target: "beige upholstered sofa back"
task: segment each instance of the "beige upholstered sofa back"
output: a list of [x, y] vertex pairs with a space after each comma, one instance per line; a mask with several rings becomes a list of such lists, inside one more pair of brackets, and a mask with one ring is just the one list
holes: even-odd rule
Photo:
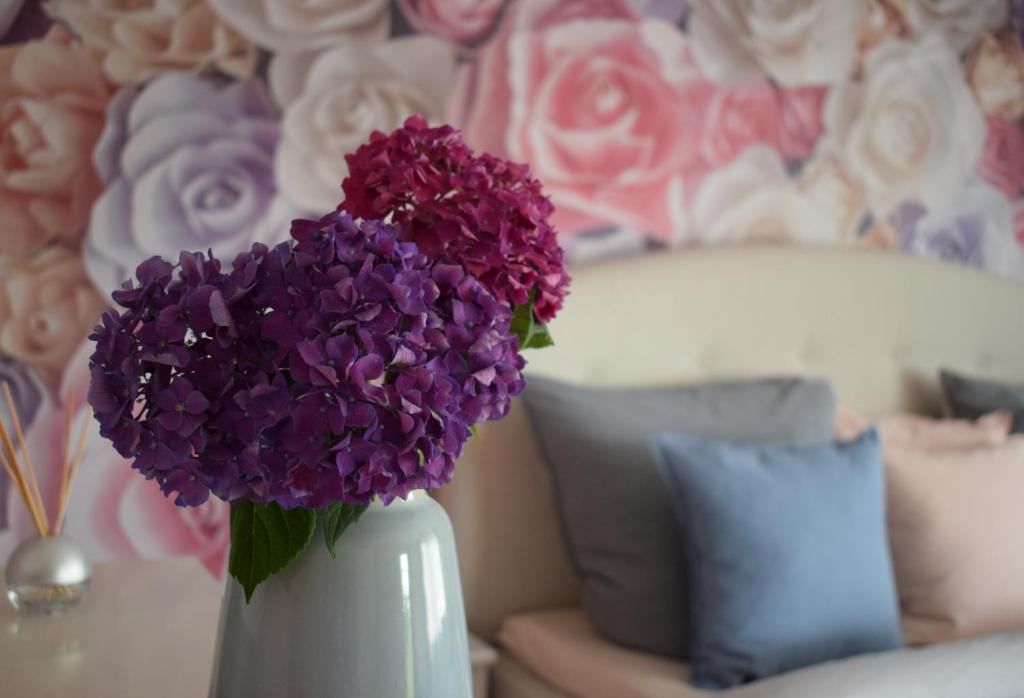
[[[867, 415], [899, 410], [934, 413], [941, 411], [936, 375], [941, 366], [1024, 382], [1024, 286], [970, 269], [891, 253], [810, 248], [752, 248], [747, 247], [656, 254], [613, 261], [576, 270], [571, 294], [560, 317], [551, 325], [556, 347], [528, 353], [528, 372], [591, 385], [674, 384], [710, 379], [775, 374], [819, 375], [830, 378], [842, 403]], [[470, 627], [483, 637], [491, 637], [501, 619], [512, 612], [576, 602], [580, 585], [567, 560], [546, 476], [520, 405], [515, 404], [507, 420], [484, 425], [461, 459], [453, 483], [438, 493], [455, 527]]]

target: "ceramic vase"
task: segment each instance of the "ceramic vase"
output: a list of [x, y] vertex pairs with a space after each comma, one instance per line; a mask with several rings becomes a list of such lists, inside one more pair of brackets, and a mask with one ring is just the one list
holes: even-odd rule
[[472, 698], [467, 630], [452, 529], [445, 510], [422, 491], [386, 506], [375, 502], [337, 539], [335, 559], [330, 556], [319, 528], [309, 547], [288, 567], [261, 584], [247, 605], [241, 585], [230, 579], [222, 606], [210, 698]]

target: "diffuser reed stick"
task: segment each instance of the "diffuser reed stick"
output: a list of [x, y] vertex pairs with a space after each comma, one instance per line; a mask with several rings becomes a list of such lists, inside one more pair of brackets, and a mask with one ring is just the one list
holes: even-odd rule
[[86, 406], [83, 422], [73, 454], [70, 449], [75, 401], [73, 391], [66, 400], [67, 414], [58, 505], [52, 524], [48, 519], [25, 436], [8, 384], [4, 382], [2, 386], [3, 396], [9, 412], [14, 432], [24, 461], [20, 461], [5, 423], [0, 419], [0, 444], [2, 448], [0, 459], [8, 476], [20, 494], [41, 537], [59, 536], [63, 524], [74, 479], [83, 456], [91, 417], [91, 408]]
[[[73, 412], [75, 400], [75, 392], [71, 390], [67, 398], [67, 404], [64, 435], [62, 464], [61, 473], [61, 494], [65, 492], [68, 486], [68, 468], [66, 467], [69, 461], [71, 453], [72, 426], [73, 424]], [[58, 511], [52, 523], [52, 529], [58, 533], [61, 527], [62, 509], [62, 501], [58, 505]]]
[[38, 506], [38, 502], [26, 487], [22, 474], [18, 466], [13, 447], [0, 420], [0, 437], [3, 447], [2, 461], [7, 475], [17, 489], [27, 507], [40, 536], [46, 536], [46, 525]]
[[[54, 535], [60, 535], [68, 504], [71, 490], [81, 461], [83, 457], [88, 430], [92, 415], [91, 406], [86, 406], [83, 424], [79, 434], [73, 457], [68, 458], [66, 447], [62, 471], [62, 482], [57, 513], [54, 523]], [[70, 443], [73, 404], [69, 401], [66, 435], [66, 444]]]
[[45, 522], [45, 511], [43, 507], [42, 497], [35, 473], [35, 469], [28, 449], [27, 444], [8, 383], [4, 382], [0, 387], [13, 424], [14, 429], [24, 460], [24, 473], [27, 474], [26, 481], [40, 509], [44, 514]]

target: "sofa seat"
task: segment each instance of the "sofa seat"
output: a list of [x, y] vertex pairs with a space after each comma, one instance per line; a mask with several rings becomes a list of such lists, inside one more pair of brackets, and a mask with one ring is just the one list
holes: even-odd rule
[[597, 635], [580, 608], [566, 608], [515, 615], [505, 620], [498, 637], [502, 650], [514, 660], [549, 685], [573, 698], [705, 698], [709, 696], [727, 696], [731, 698], [958, 698], [1021, 698], [1024, 694], [1024, 633], [993, 635], [920, 648], [906, 648], [892, 652], [859, 656], [802, 669], [726, 691], [708, 691], [694, 688], [688, 684], [689, 666], [684, 662], [626, 649], [605, 641]]

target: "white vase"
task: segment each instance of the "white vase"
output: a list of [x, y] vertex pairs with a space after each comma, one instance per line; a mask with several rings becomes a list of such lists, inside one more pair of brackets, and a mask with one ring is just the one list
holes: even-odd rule
[[320, 528], [309, 546], [290, 566], [261, 584], [247, 605], [239, 583], [229, 580], [221, 612], [218, 646], [210, 692], [212, 698], [472, 698], [467, 630], [452, 529], [445, 510], [424, 492], [418, 492], [386, 507], [375, 502], [337, 539], [335, 560], [327, 551]]

